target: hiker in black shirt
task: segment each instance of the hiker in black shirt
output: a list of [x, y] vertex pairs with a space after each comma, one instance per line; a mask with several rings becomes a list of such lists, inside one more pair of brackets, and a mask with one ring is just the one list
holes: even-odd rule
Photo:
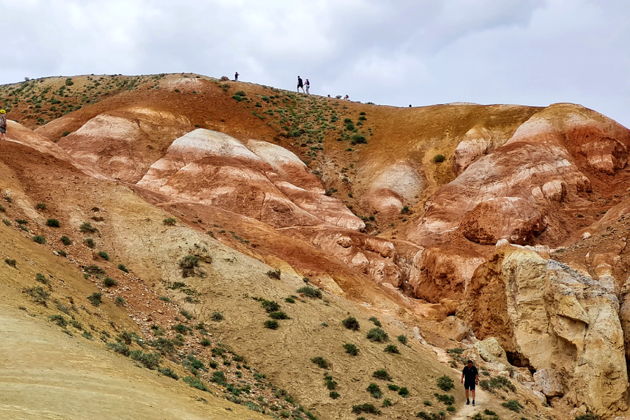
[[467, 363], [462, 372], [461, 382], [464, 383], [466, 399], [467, 399], [466, 404], [470, 404], [469, 395], [469, 390], [472, 394], [472, 405], [475, 406], [475, 387], [479, 380], [478, 377], [478, 370], [474, 365], [472, 360], [468, 360]]
[[300, 89], [300, 87], [305, 94], [305, 92], [302, 78], [299, 76], [296, 78], [298, 79], [297, 86], [297, 91], [298, 93]]

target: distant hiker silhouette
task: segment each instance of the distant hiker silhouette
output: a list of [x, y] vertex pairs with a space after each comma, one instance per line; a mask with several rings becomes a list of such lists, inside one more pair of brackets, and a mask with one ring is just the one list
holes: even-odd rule
[[346, 94], [343, 99], [345, 100], [349, 100], [349, 95]]
[[310, 94], [309, 91], [310, 87], [310, 83], [309, 79], [306, 79], [305, 86], [306, 94]]
[[238, 81], [239, 73], [237, 72], [235, 72], [234, 79], [234, 81]]
[[296, 78], [298, 79], [297, 84], [297, 91], [299, 94], [300, 87], [304, 93], [305, 93], [303, 81], [301, 77], [299, 76]]
[[2, 109], [0, 109], [0, 138], [4, 139], [4, 138], [7, 128], [6, 110]]

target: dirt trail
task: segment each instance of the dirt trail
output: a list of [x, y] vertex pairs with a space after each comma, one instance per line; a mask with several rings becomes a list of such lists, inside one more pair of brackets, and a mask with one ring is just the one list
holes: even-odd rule
[[[452, 418], [452, 420], [462, 420], [472, 418], [473, 415], [477, 413], [482, 413], [486, 407], [484, 407], [488, 401], [488, 396], [486, 392], [479, 388], [477, 388], [476, 391], [476, 400], [475, 398], [476, 405], [464, 405], [456, 412]], [[460, 389], [459, 392], [463, 392]], [[461, 384], [459, 387], [461, 388]]]

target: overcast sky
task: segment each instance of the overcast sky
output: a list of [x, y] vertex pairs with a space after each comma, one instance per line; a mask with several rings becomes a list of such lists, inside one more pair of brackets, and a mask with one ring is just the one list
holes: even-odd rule
[[3, 53], [0, 57], [0, 84], [19, 81], [27, 77], [86, 74], [192, 72], [218, 77], [239, 71], [242, 80], [294, 90], [297, 74], [310, 79], [313, 94], [350, 95], [350, 99], [402, 106], [452, 102], [505, 103], [544, 105], [556, 102], [577, 102], [601, 112], [630, 127], [630, 0], [211, 0], [0, 0], [0, 23]]

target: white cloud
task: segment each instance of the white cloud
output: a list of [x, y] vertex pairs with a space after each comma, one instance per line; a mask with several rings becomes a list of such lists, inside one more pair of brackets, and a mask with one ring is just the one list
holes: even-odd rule
[[0, 25], [3, 29], [3, 54], [0, 83], [48, 75], [96, 73], [127, 73], [196, 72], [214, 76], [231, 75], [238, 69], [242, 79], [293, 90], [296, 74], [311, 78], [313, 93], [348, 94], [354, 99], [405, 106], [460, 101], [487, 103], [520, 103], [538, 105], [564, 101], [579, 102], [630, 125], [630, 11], [625, 0], [391, 0], [320, 0], [302, 1], [280, 0], [257, 1], [235, 0], [109, 0], [0, 0]]

